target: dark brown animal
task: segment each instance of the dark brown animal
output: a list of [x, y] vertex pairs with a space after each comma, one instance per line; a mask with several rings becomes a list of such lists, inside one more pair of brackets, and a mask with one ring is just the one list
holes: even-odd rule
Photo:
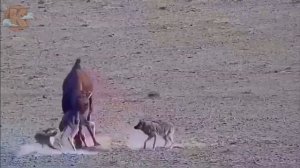
[[83, 125], [87, 127], [89, 132], [91, 135], [95, 145], [99, 145], [95, 138], [95, 124], [90, 121], [92, 111], [93, 111], [92, 99], [93, 87], [92, 81], [88, 74], [83, 70], [81, 68], [80, 63], [80, 59], [77, 59], [71, 71], [64, 80], [62, 89], [63, 89], [62, 107], [64, 115], [59, 125], [60, 131], [64, 131], [69, 125], [72, 130], [72, 132], [68, 139], [75, 151], [76, 149], [73, 140], [76, 139], [76, 146], [82, 146], [82, 142], [86, 144], [84, 135], [82, 133], [82, 127]]

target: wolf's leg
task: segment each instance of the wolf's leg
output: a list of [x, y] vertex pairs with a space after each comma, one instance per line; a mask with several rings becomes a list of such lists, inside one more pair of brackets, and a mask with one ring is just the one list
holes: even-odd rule
[[146, 149], [146, 145], [147, 141], [148, 141], [154, 136], [148, 136], [148, 137], [144, 142], [144, 149]]
[[156, 139], [157, 135], [155, 133], [154, 138], [153, 148], [155, 151], [156, 143]]
[[172, 149], [174, 144], [174, 133], [173, 135], [172, 133], [168, 135], [168, 137], [171, 142], [171, 144], [169, 148]]
[[163, 137], [163, 138], [165, 141], [164, 147], [166, 147], [166, 145], [167, 145], [169, 140], [168, 139], [166, 135], [164, 136]]

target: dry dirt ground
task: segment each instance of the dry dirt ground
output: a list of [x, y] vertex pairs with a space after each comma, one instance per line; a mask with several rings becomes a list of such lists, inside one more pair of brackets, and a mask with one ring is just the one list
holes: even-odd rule
[[[113, 167], [202, 167], [252, 167], [299, 167], [300, 163], [300, 43], [300, 1], [296, 0], [137, 0], [66, 0], [44, 0], [43, 4], [35, 0], [25, 0], [23, 4], [28, 5], [35, 18], [30, 21], [30, 27], [20, 32], [12, 32], [2, 26], [1, 31], [1, 167]], [[34, 148], [34, 134], [39, 130], [51, 127], [57, 127], [61, 116], [62, 82], [77, 58], [81, 58], [83, 67], [89, 71], [93, 78], [95, 86], [93, 119], [96, 123], [96, 130], [110, 141], [108, 151], [102, 151], [94, 155], [41, 153], [42, 148], [22, 156], [17, 155], [22, 148]], [[143, 142], [142, 134], [132, 129], [140, 117], [169, 120], [178, 128], [175, 136], [177, 143], [183, 144], [184, 149], [165, 150], [160, 148], [155, 151], [149, 150], [136, 150]], [[6, 9], [9, 5], [21, 2], [14, 0], [1, 0], [1, 10]], [[158, 92], [160, 96], [152, 98], [146, 96], [151, 91]]]

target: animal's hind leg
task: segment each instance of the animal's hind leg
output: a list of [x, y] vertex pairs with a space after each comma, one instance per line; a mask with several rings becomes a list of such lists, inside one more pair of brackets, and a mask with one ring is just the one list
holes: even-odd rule
[[79, 131], [79, 135], [81, 142], [83, 142], [85, 146], [86, 148], [87, 146], [87, 145], [84, 133], [82, 131], [82, 127], [80, 124]]
[[163, 138], [165, 141], [164, 147], [166, 147], [166, 145], [167, 145], [169, 140], [168, 140], [167, 136], [163, 136]]
[[71, 145], [75, 152], [76, 150], [76, 148], [74, 142], [74, 138], [79, 131], [79, 123], [77, 124], [72, 128], [70, 129], [72, 129], [69, 138], [68, 136], [68, 141], [69, 141]]
[[170, 134], [169, 133], [168, 138], [171, 142], [171, 144], [169, 148], [172, 149], [174, 144], [174, 134]]
[[89, 114], [88, 112], [87, 120], [90, 121], [91, 119], [91, 114], [93, 111], [93, 103], [92, 92], [89, 99]]
[[96, 146], [97, 146], [101, 144], [97, 142], [95, 136], [95, 123], [90, 121], [88, 121], [86, 120], [84, 125], [86, 126], [89, 132], [92, 137], [95, 147]]
[[155, 135], [154, 134], [154, 139], [153, 148], [155, 151], [156, 144], [156, 140], [157, 136]]

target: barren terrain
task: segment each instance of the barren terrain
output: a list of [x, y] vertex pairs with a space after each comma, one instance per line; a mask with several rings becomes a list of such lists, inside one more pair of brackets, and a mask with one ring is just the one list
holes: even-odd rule
[[[57, 168], [64, 167], [173, 167], [178, 168], [191, 167], [237, 167], [275, 167], [282, 168], [299, 167], [300, 163], [300, 34], [300, 1], [296, 0], [91, 0], [87, 2], [83, 0], [45, 0], [41, 2], [34, 0], [25, 0], [23, 4], [35, 15], [28, 28], [20, 32], [13, 32], [5, 27], [1, 27], [1, 168], [35, 167], [42, 168], [53, 167]], [[95, 86], [93, 119], [96, 123], [96, 128], [109, 149], [96, 153], [83, 152], [62, 154], [44, 149], [36, 145], [33, 136], [37, 131], [51, 127], [57, 127], [62, 116], [61, 102], [62, 94], [62, 82], [77, 58], [81, 58], [83, 67], [91, 74]], [[140, 150], [145, 136], [132, 128], [140, 118], [162, 119], [173, 123], [177, 128], [175, 135], [176, 142], [182, 145], [183, 149], [166, 150], [161, 148], [155, 150]], [[1, 0], [2, 12], [10, 5], [21, 3], [16, 0]], [[149, 92], [158, 92], [158, 97], [147, 97]], [[22, 150], [33, 151], [25, 155], [19, 155]]]

